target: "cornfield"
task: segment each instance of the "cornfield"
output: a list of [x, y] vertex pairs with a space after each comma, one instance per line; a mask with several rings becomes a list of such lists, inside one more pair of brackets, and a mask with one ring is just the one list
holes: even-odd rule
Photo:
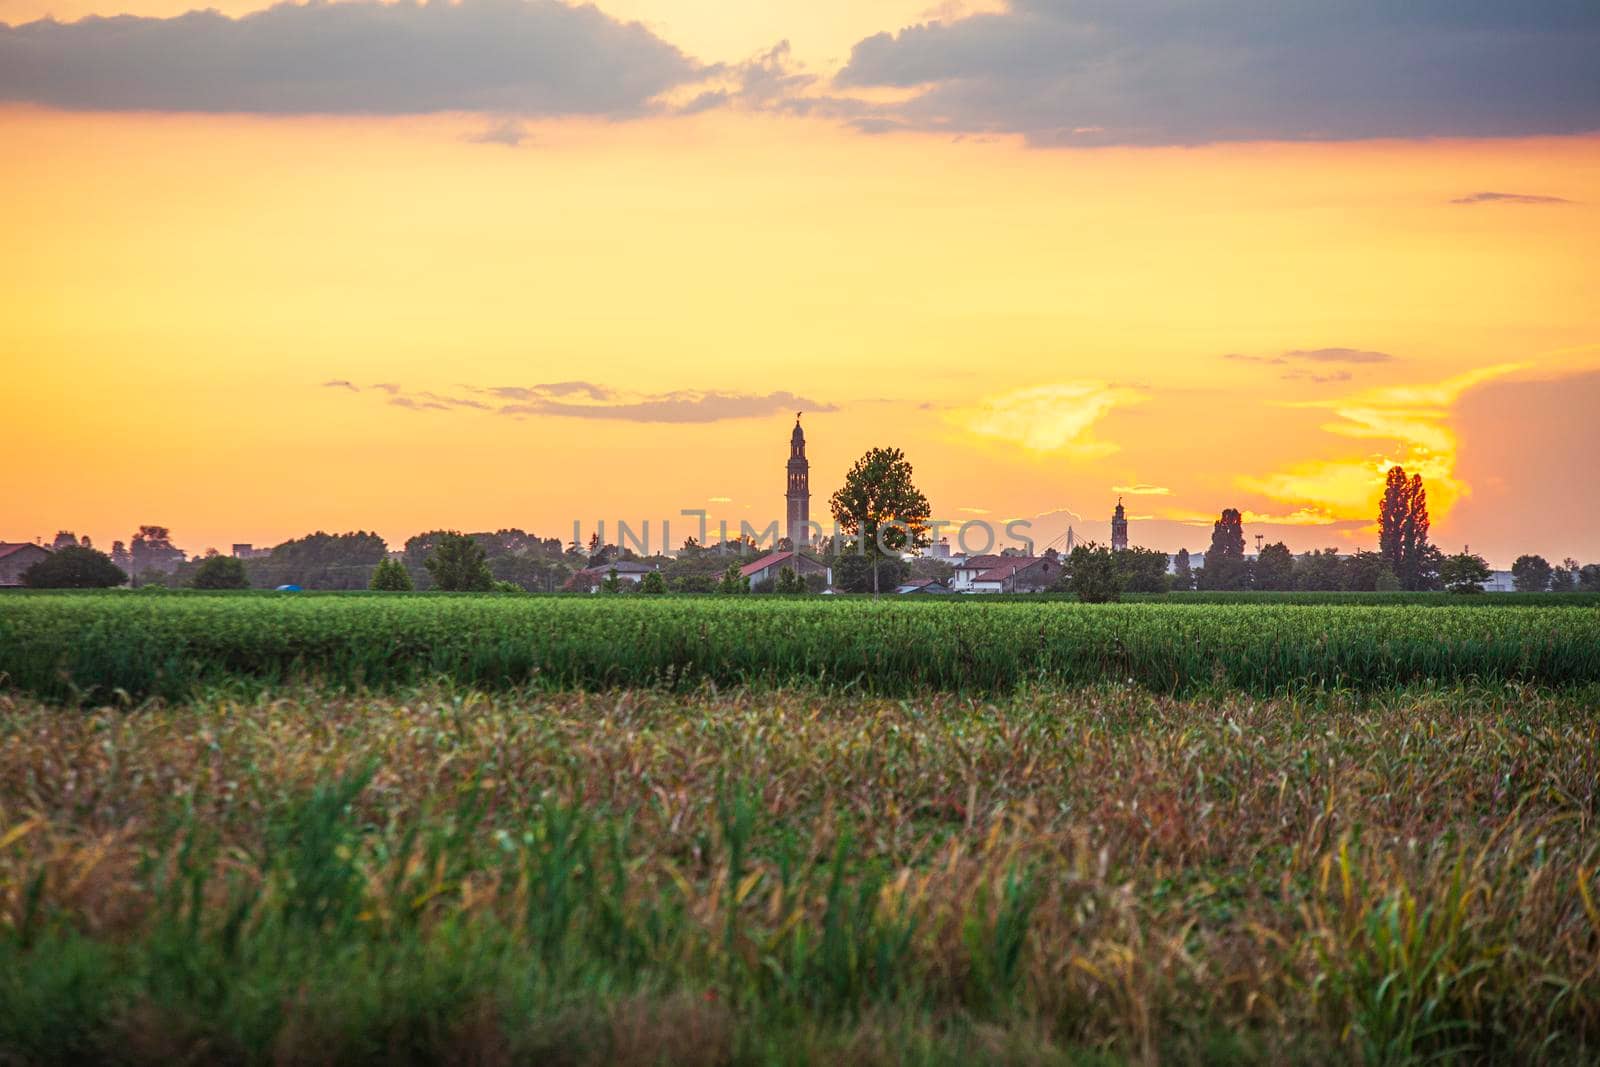
[[0, 603], [0, 674], [13, 689], [52, 700], [183, 699], [222, 684], [250, 693], [305, 680], [346, 690], [393, 690], [431, 681], [481, 688], [587, 689], [809, 684], [833, 690], [892, 696], [937, 691], [999, 695], [1032, 685], [1134, 684], [1169, 695], [1231, 689], [1264, 695], [1295, 689], [1385, 690], [1419, 685], [1516, 683], [1564, 687], [1600, 682], [1600, 611], [1583, 608], [1297, 605], [1240, 603], [1083, 605], [1067, 602], [996, 602], [630, 598], [143, 596], [125, 594], [17, 596]]

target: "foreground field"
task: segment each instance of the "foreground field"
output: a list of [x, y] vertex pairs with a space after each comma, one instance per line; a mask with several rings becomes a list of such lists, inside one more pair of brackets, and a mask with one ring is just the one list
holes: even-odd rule
[[74, 711], [0, 695], [0, 1062], [458, 1062], [491, 1063], [1418, 1061], [1591, 1062], [1600, 1050], [1600, 734], [1593, 689], [1564, 695], [1505, 687], [1365, 698], [1168, 700], [1131, 687], [1026, 693], [993, 704], [946, 696], [900, 701], [811, 692], [487, 696], [441, 688], [363, 699], [302, 692], [250, 701], [210, 699], [156, 712]]
[[894, 601], [755, 598], [622, 598], [139, 595], [124, 593], [14, 597], [0, 601], [0, 677], [18, 690], [54, 700], [179, 700], [220, 684], [245, 694], [293, 680], [387, 691], [439, 680], [480, 688], [582, 689], [812, 684], [831, 690], [900, 695], [932, 691], [1002, 694], [1030, 686], [1131, 682], [1165, 694], [1233, 690], [1262, 694], [1337, 688], [1378, 691], [1409, 685], [1506, 682], [1555, 686], [1600, 684], [1600, 609], [1567, 607], [1314, 606], [1246, 603], [1085, 605], [1067, 602]]

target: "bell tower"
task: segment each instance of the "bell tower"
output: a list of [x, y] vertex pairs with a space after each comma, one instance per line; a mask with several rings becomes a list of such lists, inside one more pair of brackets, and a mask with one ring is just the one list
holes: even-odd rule
[[1128, 547], [1128, 524], [1121, 497], [1115, 508], [1111, 523], [1111, 547], [1113, 551], [1125, 551]]
[[809, 529], [806, 525], [809, 521], [809, 465], [805, 451], [805, 439], [800, 423], [801, 412], [797, 412], [795, 425], [791, 435], [790, 456], [787, 463], [786, 501], [787, 505], [787, 538], [797, 551], [809, 542]]

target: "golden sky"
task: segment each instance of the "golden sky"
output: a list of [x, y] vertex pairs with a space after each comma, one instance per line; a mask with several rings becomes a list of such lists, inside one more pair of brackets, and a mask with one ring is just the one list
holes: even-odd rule
[[[1136, 543], [1199, 550], [1220, 507], [1245, 509], [1248, 530], [1297, 548], [1368, 545], [1385, 464], [1399, 461], [1428, 479], [1437, 541], [1453, 551], [1465, 542], [1502, 565], [1524, 550], [1600, 561], [1600, 512], [1588, 491], [1600, 445], [1600, 137], [1593, 134], [1191, 140], [1190, 133], [1090, 146], [1050, 144], [1033, 119], [962, 100], [933, 120], [911, 107], [868, 115], [832, 103], [855, 41], [938, 17], [948, 25], [981, 8], [908, 3], [727, 4], [610, 0], [600, 10], [644, 25], [705, 68], [637, 114], [554, 114], [446, 108], [355, 114], [83, 105], [13, 87], [0, 108], [0, 232], [9, 270], [1, 292], [0, 541], [76, 531], [105, 548], [141, 523], [164, 523], [190, 552], [240, 541], [268, 544], [313, 530], [375, 529], [395, 545], [420, 529], [517, 527], [569, 538], [573, 520], [673, 518], [674, 542], [692, 531], [685, 507], [764, 524], [782, 515], [783, 469], [794, 408], [805, 406], [816, 516], [850, 462], [874, 444], [903, 447], [940, 517], [1035, 518], [1041, 543], [1066, 527], [1103, 540], [1111, 507], [1124, 495]], [[185, 9], [167, 0], [0, 0], [0, 23], [123, 13], [162, 18]], [[775, 104], [736, 65], [789, 39], [781, 73], [814, 75]], [[854, 98], [900, 109], [908, 91], [880, 85]], [[718, 85], [733, 93], [726, 106], [684, 106]]]

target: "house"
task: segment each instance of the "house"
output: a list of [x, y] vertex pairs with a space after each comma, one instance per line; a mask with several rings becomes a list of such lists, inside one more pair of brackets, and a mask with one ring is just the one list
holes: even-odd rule
[[619, 582], [638, 585], [646, 574], [657, 572], [658, 568], [652, 565], [630, 560], [621, 560], [616, 562], [588, 567], [576, 572], [567, 582], [569, 588], [593, 592], [598, 591], [611, 572], [615, 571]]
[[912, 595], [939, 595], [948, 594], [952, 592], [948, 584], [943, 580], [935, 578], [921, 578], [910, 580], [896, 588], [897, 594]]
[[781, 551], [768, 554], [740, 568], [740, 574], [748, 579], [752, 590], [764, 585], [776, 583], [783, 569], [787, 567], [797, 575], [803, 578], [813, 575], [821, 575], [826, 585], [832, 586], [833, 580], [831, 567], [812, 557], [795, 551]]
[[18, 543], [0, 542], [0, 587], [16, 587], [22, 585], [22, 574], [33, 565], [50, 556], [52, 551], [40, 545], [26, 542]]
[[1040, 592], [1051, 588], [1061, 576], [1060, 562], [1047, 556], [977, 556], [967, 560], [956, 569], [953, 585], [956, 591], [974, 593], [1003, 593]]

